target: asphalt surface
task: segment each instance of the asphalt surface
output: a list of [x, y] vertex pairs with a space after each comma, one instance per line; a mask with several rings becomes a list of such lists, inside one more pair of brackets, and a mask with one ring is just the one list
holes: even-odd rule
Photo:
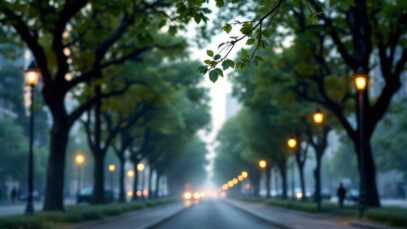
[[197, 204], [164, 222], [152, 228], [157, 229], [207, 229], [205, 228], [212, 229], [253, 229], [278, 228], [261, 219], [246, 213], [228, 204], [221, 200], [212, 199], [208, 199]]

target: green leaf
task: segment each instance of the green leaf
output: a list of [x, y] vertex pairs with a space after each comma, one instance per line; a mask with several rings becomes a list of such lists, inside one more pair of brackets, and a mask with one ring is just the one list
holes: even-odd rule
[[214, 56], [214, 60], [217, 60], [221, 58], [221, 55], [218, 54]]
[[170, 35], [175, 35], [177, 31], [177, 30], [176, 26], [170, 26], [169, 29], [169, 31], [168, 31]]
[[211, 81], [215, 83], [217, 81], [218, 77], [218, 71], [214, 69], [215, 70], [211, 70], [209, 73], [209, 77]]
[[208, 56], [213, 57], [214, 53], [212, 50], [207, 50], [207, 54]]
[[250, 32], [252, 28], [252, 24], [250, 23], [244, 23], [241, 29], [240, 28], [241, 33], [245, 34], [249, 34], [249, 32]]
[[202, 19], [200, 14], [195, 14], [194, 17], [195, 22], [198, 24], [200, 23], [201, 19]]
[[205, 75], [208, 69], [206, 66], [199, 66], [197, 69], [198, 72], [204, 75], [204, 73]]
[[230, 33], [232, 29], [232, 26], [229, 24], [225, 24], [222, 29], [227, 33]]
[[219, 7], [223, 7], [224, 5], [224, 0], [216, 0], [216, 6]]
[[217, 71], [218, 75], [220, 75], [221, 77], [225, 76], [223, 74], [223, 71], [219, 68], [214, 69]]
[[254, 44], [255, 40], [256, 39], [251, 38], [247, 40], [246, 45], [250, 45]]
[[241, 52], [242, 57], [248, 57], [249, 55], [248, 51], [244, 49], [242, 49]]
[[212, 65], [213, 62], [210, 60], [208, 59], [203, 62], [208, 65]]
[[264, 62], [264, 61], [263, 57], [259, 56], [255, 56], [254, 59], [256, 61], [260, 63], [260, 62]]
[[229, 68], [230, 66], [230, 68], [234, 68], [235, 64], [234, 61], [230, 60], [231, 59], [226, 59], [226, 60], [222, 62], [223, 71], [224, 70], [225, 70]]

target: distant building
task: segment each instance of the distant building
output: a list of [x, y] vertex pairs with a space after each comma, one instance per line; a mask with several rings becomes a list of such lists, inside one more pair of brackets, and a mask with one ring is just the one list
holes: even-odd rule
[[234, 116], [235, 115], [240, 111], [241, 107], [241, 106], [236, 98], [230, 93], [229, 93], [227, 94], [226, 95], [226, 110], [225, 115], [226, 113], [226, 119], [230, 119], [229, 118]]

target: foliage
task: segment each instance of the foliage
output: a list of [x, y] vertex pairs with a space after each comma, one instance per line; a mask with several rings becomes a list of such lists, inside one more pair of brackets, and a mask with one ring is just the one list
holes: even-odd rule
[[405, 227], [407, 227], [407, 210], [402, 208], [394, 208], [387, 207], [385, 208], [370, 208], [366, 210], [365, 216], [366, 218], [375, 222], [386, 224], [394, 226]]

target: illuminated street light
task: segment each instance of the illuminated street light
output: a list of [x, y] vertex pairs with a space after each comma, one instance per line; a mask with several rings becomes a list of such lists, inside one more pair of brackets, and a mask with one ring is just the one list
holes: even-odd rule
[[239, 181], [242, 181], [244, 179], [242, 175], [239, 175], [238, 178]]
[[296, 147], [297, 145], [297, 140], [295, 138], [291, 138], [289, 139], [288, 139], [287, 143], [290, 149], [291, 147], [292, 149]]
[[363, 70], [364, 69], [359, 68], [355, 74], [353, 78], [354, 80], [355, 87], [357, 91], [364, 91], [367, 87], [368, 76], [367, 75]]
[[223, 190], [227, 190], [229, 188], [228, 185], [229, 184], [224, 184], [222, 187]]
[[114, 173], [116, 168], [114, 164], [110, 164], [108, 167], [109, 172], [113, 173], [113, 171]]
[[323, 123], [324, 119], [324, 114], [318, 109], [313, 115], [313, 120], [315, 124], [319, 125]]
[[260, 160], [259, 162], [259, 166], [262, 170], [263, 169], [267, 166], [267, 162], [264, 160]]
[[116, 168], [114, 164], [109, 164], [108, 166], [108, 170], [110, 173], [110, 189], [113, 190], [113, 173], [115, 172]]
[[238, 184], [238, 179], [234, 178], [233, 179], [232, 181], [234, 185]]
[[127, 176], [130, 177], [134, 177], [135, 174], [133, 170], [128, 170], [127, 172]]
[[248, 173], [246, 171], [242, 171], [241, 175], [243, 178], [247, 178], [248, 177]]
[[233, 187], [234, 186], [233, 181], [228, 181], [228, 183], [227, 183], [229, 187]]
[[29, 133], [29, 143], [28, 166], [28, 183], [27, 181], [28, 188], [28, 192], [26, 208], [25, 210], [26, 214], [32, 214], [34, 211], [33, 200], [34, 166], [34, 154], [33, 149], [34, 131], [34, 88], [38, 82], [40, 73], [40, 71], [35, 62], [33, 60], [26, 70], [24, 75], [26, 84], [30, 87], [30, 110]]
[[137, 166], [137, 170], [139, 171], [143, 171], [145, 167], [146, 166], [142, 163], [139, 163]]
[[355, 88], [358, 93], [358, 101], [357, 103], [359, 123], [358, 129], [359, 133], [359, 142], [360, 168], [360, 177], [361, 175], [360, 184], [360, 197], [359, 201], [360, 207], [359, 211], [360, 217], [363, 217], [365, 208], [365, 186], [364, 181], [365, 177], [364, 164], [365, 140], [364, 133], [364, 114], [365, 92], [367, 89], [368, 76], [363, 68], [359, 67], [355, 74], [353, 78], [354, 80]]
[[76, 154], [75, 159], [74, 157], [74, 162], [78, 169], [77, 180], [78, 184], [77, 189], [77, 198], [78, 198], [80, 194], [81, 184], [81, 167], [85, 164], [86, 158], [84, 154], [80, 151], [79, 150]]

